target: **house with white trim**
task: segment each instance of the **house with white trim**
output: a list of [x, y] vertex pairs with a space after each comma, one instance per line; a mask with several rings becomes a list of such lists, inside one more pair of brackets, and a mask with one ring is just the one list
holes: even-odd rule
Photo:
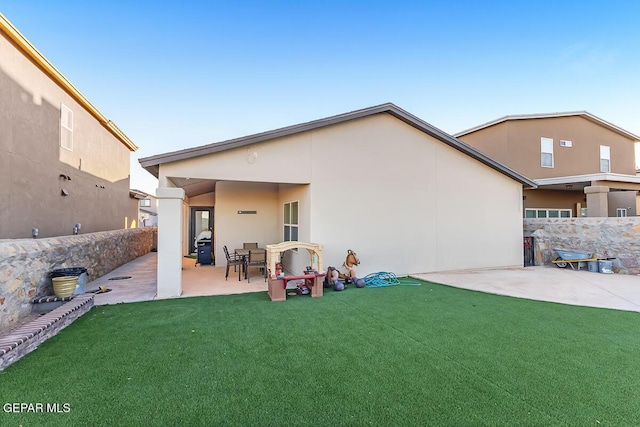
[[[349, 248], [356, 251], [361, 261], [358, 275], [381, 271], [403, 274], [463, 269], [522, 266], [522, 189], [537, 186], [533, 181], [457, 139], [393, 104], [388, 103], [322, 119], [225, 141], [139, 159], [141, 166], [159, 179], [158, 197], [158, 298], [176, 296], [181, 294], [181, 258], [190, 251], [190, 223], [193, 209], [210, 208], [212, 213], [213, 249], [218, 265], [225, 265], [224, 245], [231, 251], [247, 242], [256, 242], [260, 247], [284, 241], [312, 242], [323, 245], [325, 265], [341, 265]], [[299, 275], [310, 262], [308, 251], [286, 252], [282, 260], [286, 270]]]
[[506, 116], [455, 134], [460, 139], [511, 168], [533, 179], [538, 188], [526, 189], [524, 193], [524, 216], [530, 218], [577, 217], [584, 216], [595, 217], [636, 216], [640, 211], [637, 206], [637, 195], [640, 190], [640, 177], [636, 176], [635, 153], [636, 143], [640, 142], [640, 137], [586, 111]]

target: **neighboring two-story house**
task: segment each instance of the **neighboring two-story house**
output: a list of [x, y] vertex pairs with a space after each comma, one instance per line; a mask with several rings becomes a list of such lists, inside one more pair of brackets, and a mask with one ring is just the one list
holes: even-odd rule
[[136, 199], [138, 208], [138, 227], [144, 227], [153, 226], [157, 227], [158, 223], [158, 201], [156, 197], [147, 193], [134, 189], [130, 189], [130, 196], [135, 199]]
[[526, 189], [523, 194], [524, 216], [532, 218], [590, 216], [626, 216], [639, 215], [635, 197], [640, 189], [640, 177], [636, 176], [635, 153], [635, 143], [640, 142], [640, 137], [585, 111], [574, 112], [507, 116], [459, 133], [455, 136], [521, 174], [530, 178], [539, 186], [535, 189]]
[[137, 201], [129, 197], [130, 153], [137, 149], [136, 145], [81, 94], [1, 13], [0, 16], [0, 238], [14, 238], [47, 237], [118, 229], [137, 226]]

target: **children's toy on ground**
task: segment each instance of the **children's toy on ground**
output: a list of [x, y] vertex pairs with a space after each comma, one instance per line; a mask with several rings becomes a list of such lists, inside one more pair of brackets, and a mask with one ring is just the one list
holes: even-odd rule
[[342, 266], [338, 268], [329, 266], [325, 278], [324, 287], [332, 287], [336, 291], [341, 291], [345, 289], [349, 283], [354, 283], [356, 287], [361, 288], [365, 286], [364, 280], [357, 277], [355, 270], [355, 266], [359, 265], [360, 263], [356, 253], [349, 249], [347, 252], [347, 256]]

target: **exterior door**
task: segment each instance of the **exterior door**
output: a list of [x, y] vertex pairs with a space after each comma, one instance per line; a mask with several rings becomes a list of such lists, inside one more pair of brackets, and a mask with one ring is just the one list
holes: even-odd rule
[[[191, 207], [190, 212], [190, 229], [189, 236], [190, 254], [196, 254], [196, 239], [202, 231], [211, 230], [212, 249], [214, 240], [213, 221], [214, 209], [211, 207]], [[215, 265], [215, 258], [212, 263]]]

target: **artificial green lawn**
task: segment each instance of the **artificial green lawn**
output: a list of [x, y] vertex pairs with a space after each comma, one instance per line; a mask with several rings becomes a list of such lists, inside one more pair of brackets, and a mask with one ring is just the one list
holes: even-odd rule
[[538, 425], [640, 425], [640, 313], [568, 306], [483, 294], [424, 282], [420, 285], [326, 291], [324, 298], [291, 297], [285, 302], [271, 303], [265, 293], [180, 299], [96, 307], [41, 347], [0, 374], [1, 403], [69, 403], [69, 413], [0, 413], [0, 425], [242, 425], [384, 425]]

